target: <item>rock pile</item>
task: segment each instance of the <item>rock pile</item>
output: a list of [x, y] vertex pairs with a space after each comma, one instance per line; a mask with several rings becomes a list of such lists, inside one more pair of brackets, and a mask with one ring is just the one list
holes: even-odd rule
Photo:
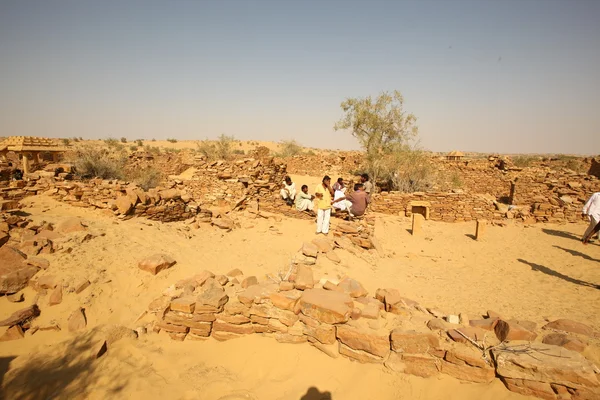
[[[260, 282], [253, 276], [245, 276], [238, 268], [225, 275], [215, 275], [208, 270], [176, 283], [150, 304], [149, 310], [157, 314], [157, 320], [151, 328], [156, 332], [165, 332], [174, 340], [206, 340], [210, 337], [222, 341], [250, 334], [259, 334], [271, 337], [282, 343], [308, 343], [332, 357], [344, 356], [359, 362], [383, 364], [393, 371], [427, 377], [443, 373], [465, 381], [487, 383], [499, 377], [509, 390], [548, 399], [591, 399], [600, 395], [599, 370], [580, 353], [595, 336], [591, 327], [569, 320], [559, 320], [549, 323], [538, 331], [535, 323], [504, 318], [489, 310], [487, 318], [470, 320], [465, 315], [453, 316], [431, 309], [425, 309], [415, 302], [402, 296], [397, 289], [378, 289], [372, 298], [361, 284], [348, 276], [338, 281], [316, 279], [310, 266], [298, 264], [287, 280], [271, 280]], [[322, 251], [317, 243], [305, 243], [301, 251], [310, 258]]]

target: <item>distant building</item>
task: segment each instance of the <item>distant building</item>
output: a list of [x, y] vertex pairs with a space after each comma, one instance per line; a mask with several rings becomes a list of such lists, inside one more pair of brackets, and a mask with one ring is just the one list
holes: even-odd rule
[[446, 160], [451, 161], [460, 161], [463, 159], [464, 155], [462, 152], [458, 151], [452, 151], [446, 155]]

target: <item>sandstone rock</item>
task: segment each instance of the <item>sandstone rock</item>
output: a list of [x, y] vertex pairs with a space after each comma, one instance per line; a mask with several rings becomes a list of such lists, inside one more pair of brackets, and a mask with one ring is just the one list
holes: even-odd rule
[[32, 281], [33, 285], [36, 290], [45, 289], [53, 289], [57, 287], [58, 283], [57, 278], [53, 275], [45, 275], [38, 278], [34, 281]]
[[561, 333], [551, 333], [553, 334], [546, 335], [542, 341], [543, 343], [557, 346], [561, 346], [572, 351], [576, 351], [580, 353], [584, 351], [587, 345], [577, 338]]
[[245, 305], [250, 305], [255, 302], [261, 301], [263, 299], [268, 299], [272, 293], [276, 292], [278, 288], [277, 284], [266, 282], [262, 282], [262, 283], [255, 285], [249, 287], [242, 292], [238, 294], [239, 301]]
[[125, 215], [129, 213], [132, 209], [134, 205], [135, 204], [132, 204], [131, 198], [127, 196], [121, 196], [116, 199], [114, 203], [119, 213]]
[[593, 329], [587, 325], [572, 320], [566, 319], [560, 319], [549, 323], [543, 326], [542, 329], [551, 329], [581, 334], [587, 336], [593, 336]]
[[454, 324], [458, 324], [460, 323], [460, 319], [459, 316], [455, 315], [449, 315], [445, 317], [445, 318], [448, 323]]
[[481, 341], [484, 337], [488, 332], [480, 328], [468, 326], [463, 328], [448, 330], [448, 336], [454, 341], [460, 343], [465, 343], [468, 341], [463, 336], [458, 333], [458, 331], [462, 332], [463, 334], [467, 336], [471, 339], [477, 341]]
[[78, 294], [85, 290], [91, 284], [89, 280], [84, 278], [76, 283], [74, 286], [75, 293]]
[[52, 292], [49, 299], [48, 304], [50, 306], [57, 305], [61, 303], [62, 301], [62, 285], [58, 285]]
[[390, 353], [390, 336], [388, 332], [379, 332], [372, 330], [362, 328], [362, 329], [346, 325], [340, 325], [336, 327], [336, 336], [342, 343], [355, 350], [361, 350], [377, 356], [385, 358]]
[[218, 275], [214, 277], [217, 282], [222, 286], [224, 286], [229, 282], [229, 278], [225, 275]]
[[211, 223], [215, 226], [221, 229], [225, 230], [230, 231], [234, 228], [235, 224], [234, 224], [233, 220], [230, 219], [226, 217], [222, 217], [220, 218], [212, 218]]
[[307, 337], [309, 344], [321, 351], [327, 355], [333, 358], [338, 358], [339, 356], [339, 346], [334, 340], [334, 344], [324, 344], [320, 342], [312, 337], [308, 336], [310, 337]]
[[469, 326], [469, 319], [468, 315], [464, 313], [460, 313], [459, 316], [459, 323], [464, 326]]
[[283, 310], [273, 307], [268, 304], [254, 304], [250, 309], [250, 315], [256, 315], [267, 318], [276, 319], [278, 320], [287, 326], [292, 326], [297, 322], [299, 318], [294, 312]]
[[495, 372], [494, 368], [490, 366], [478, 367], [473, 367], [466, 363], [460, 364], [456, 363], [444, 362], [441, 365], [441, 372], [460, 380], [478, 383], [489, 383], [493, 381], [495, 377]]
[[339, 343], [339, 353], [352, 359], [358, 361], [362, 363], [383, 363], [384, 359], [361, 350], [356, 350], [349, 347], [340, 342]]
[[275, 333], [274, 338], [275, 336], [276, 341], [281, 343], [298, 344], [307, 342], [307, 338], [304, 336], [300, 336], [292, 335], [288, 333]]
[[156, 325], [160, 330], [170, 333], [180, 333], [187, 334], [190, 328], [186, 326], [180, 325], [176, 325], [168, 323], [165, 321], [160, 321], [156, 323]]
[[199, 337], [209, 337], [212, 331], [212, 323], [208, 322], [197, 322], [194, 327], [190, 327], [188, 334]]
[[70, 315], [68, 319], [68, 328], [69, 332], [76, 332], [85, 329], [87, 322], [86, 316], [83, 308], [79, 308]]
[[33, 257], [28, 257], [25, 261], [27, 264], [45, 270], [50, 266], [50, 262], [46, 259], [45, 258], [32, 256]]
[[6, 295], [7, 300], [10, 302], [11, 302], [15, 303], [24, 301], [24, 294], [22, 293], [16, 293], [14, 294]]
[[272, 293], [269, 298], [274, 306], [281, 309], [285, 310], [294, 311], [294, 305], [301, 295], [301, 292], [289, 291], [285, 293], [278, 292], [280, 293]]
[[519, 340], [534, 341], [538, 334], [531, 332], [514, 322], [500, 320], [499, 319], [494, 329], [497, 339], [502, 342], [506, 340]]
[[221, 286], [217, 284], [216, 286], [203, 287], [203, 289], [196, 299], [195, 309], [194, 311], [196, 312], [204, 306], [212, 307], [218, 310], [222, 309], [229, 299], [229, 298]]
[[23, 330], [20, 325], [14, 325], [10, 327], [5, 331], [5, 332], [0, 338], [0, 342], [15, 340], [21, 339], [25, 336]]
[[241, 324], [243, 325], [231, 324], [217, 320], [212, 324], [213, 336], [215, 332], [226, 332], [240, 334], [250, 334], [255, 333], [251, 324]]
[[279, 285], [279, 290], [282, 291], [289, 291], [294, 289], [294, 284], [293, 282], [285, 281], [281, 281]]
[[[507, 389], [513, 392], [528, 396], [533, 396], [544, 399], [553, 400], [557, 398], [554, 391], [549, 383], [527, 380], [502, 377], [501, 378]], [[571, 397], [569, 394], [569, 400]]]
[[250, 323], [251, 319], [241, 314], [233, 315], [223, 314], [219, 314], [217, 318], [217, 321], [238, 325]]
[[415, 354], [426, 353], [430, 350], [439, 348], [440, 344], [439, 343], [438, 337], [431, 333], [424, 333], [411, 330], [405, 331], [400, 328], [396, 328], [391, 333], [391, 347], [393, 351]]
[[432, 330], [444, 330], [444, 331], [453, 329], [458, 327], [455, 325], [438, 318], [433, 318], [427, 322], [427, 327]]
[[163, 254], [156, 254], [139, 262], [138, 267], [143, 270], [151, 273], [154, 275], [158, 274], [161, 270], [167, 269], [173, 266], [176, 262], [173, 258], [167, 255]]
[[26, 258], [25, 254], [7, 245], [0, 247], [0, 294], [6, 294], [15, 293], [27, 286], [30, 279], [38, 272], [38, 268], [31, 265], [27, 265], [24, 261]]
[[190, 297], [183, 297], [175, 299], [170, 303], [170, 310], [177, 311], [185, 313], [193, 313], [195, 309], [195, 305], [196, 301], [193, 297], [189, 296]]
[[[327, 253], [333, 250], [333, 247], [331, 243], [328, 239], [324, 238], [316, 238], [312, 240], [312, 244], [314, 244], [317, 248], [319, 252], [323, 253]], [[312, 256], [311, 255], [304, 253], [305, 255], [310, 256]], [[315, 256], [312, 257], [316, 257], [316, 254]]]
[[309, 289], [314, 287], [314, 281], [313, 272], [311, 268], [300, 264], [297, 268], [297, 272], [294, 284], [295, 288], [300, 290], [304, 290]]
[[33, 305], [17, 311], [13, 312], [9, 317], [4, 320], [0, 321], [0, 326], [7, 326], [20, 325], [40, 315], [40, 311], [37, 305], [33, 303]]
[[496, 361], [496, 372], [500, 377], [558, 384], [577, 389], [580, 388], [597, 389], [600, 384], [594, 373], [594, 366], [580, 354], [566, 349], [562, 347], [538, 343], [531, 343], [525, 352], [513, 352], [496, 349], [491, 350]]
[[258, 280], [257, 280], [256, 276], [251, 276], [244, 278], [244, 279], [241, 283], [241, 287], [244, 288], [244, 289], [249, 287], [250, 286], [258, 284]]
[[353, 307], [353, 302], [351, 297], [347, 294], [319, 289], [310, 289], [305, 291], [296, 304], [297, 309], [305, 315], [313, 318], [321, 322], [333, 324], [338, 323], [347, 322]]
[[225, 341], [242, 337], [244, 335], [230, 332], [220, 331], [214, 331], [214, 329], [211, 333], [211, 337], [219, 341]]
[[313, 243], [308, 242], [304, 242], [301, 250], [304, 256], [316, 258], [318, 254], [319, 250], [319, 248]]
[[349, 294], [352, 298], [364, 297], [368, 295], [368, 293], [364, 287], [357, 281], [348, 277], [346, 277], [339, 282], [337, 286], [345, 293]]
[[228, 272], [226, 275], [230, 277], [234, 277], [238, 276], [243, 275], [243, 273], [240, 269], [236, 268]]
[[177, 189], [166, 189], [168, 190], [163, 190], [159, 192], [160, 198], [164, 200], [173, 200], [177, 199], [181, 197], [181, 192]]
[[204, 329], [214, 321], [216, 320], [215, 314], [195, 314], [191, 315], [184, 313], [170, 311], [164, 314], [164, 322], [173, 325], [185, 326], [191, 329]]
[[471, 327], [475, 327], [490, 331], [493, 331], [499, 319], [497, 318], [486, 318], [488, 319], [474, 320], [470, 320], [469, 323]]
[[459, 348], [454, 348], [447, 351], [444, 356], [444, 359], [450, 363], [458, 365], [467, 365], [473, 367], [479, 368], [483, 368], [490, 367], [483, 358], [481, 352], [469, 347], [457, 347]]
[[92, 349], [90, 350], [90, 354], [93, 359], [97, 359], [99, 358], [107, 352], [108, 348], [108, 346], [106, 340], [102, 340], [92, 346]]
[[353, 224], [344, 222], [337, 225], [336, 230], [337, 230], [343, 233], [350, 234], [356, 234], [359, 232], [357, 227]]
[[55, 227], [55, 231], [57, 232], [66, 234], [75, 232], [84, 231], [86, 230], [85, 226], [82, 224], [81, 220], [75, 217], [71, 217], [63, 220], [58, 223]]
[[326, 257], [330, 260], [335, 263], [340, 263], [341, 261], [341, 259], [337, 253], [333, 250], [326, 253]]
[[438, 366], [439, 362], [436, 358], [426, 354], [402, 354], [402, 361], [404, 365], [404, 373], [418, 376], [426, 378], [427, 377], [431, 377], [439, 374], [439, 368]]

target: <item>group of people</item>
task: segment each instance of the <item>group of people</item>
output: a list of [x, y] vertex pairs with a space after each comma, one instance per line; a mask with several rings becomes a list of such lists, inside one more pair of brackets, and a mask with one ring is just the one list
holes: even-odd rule
[[295, 205], [296, 210], [308, 212], [314, 215], [316, 209], [317, 223], [316, 234], [323, 234], [327, 235], [329, 230], [329, 224], [332, 208], [340, 211], [344, 211], [348, 213], [349, 217], [360, 217], [364, 214], [370, 202], [370, 198], [373, 187], [369, 179], [368, 174], [362, 174], [360, 178], [361, 182], [354, 185], [352, 192], [348, 193], [348, 189], [345, 185], [343, 178], [338, 178], [335, 184], [331, 185], [331, 178], [327, 175], [323, 177], [322, 182], [315, 188], [314, 195], [309, 194], [308, 185], [302, 185], [300, 194], [296, 192], [295, 184], [289, 176], [286, 176], [281, 189], [280, 194], [283, 200], [290, 206]]

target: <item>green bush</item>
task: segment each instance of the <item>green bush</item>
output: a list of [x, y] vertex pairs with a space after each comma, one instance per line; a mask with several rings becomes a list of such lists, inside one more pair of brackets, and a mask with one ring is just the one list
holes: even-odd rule
[[177, 143], [177, 139], [173, 138], [168, 138], [167, 141], [171, 143]]
[[136, 145], [140, 147], [143, 147], [143, 141], [141, 139], [137, 139], [139, 140], [136, 140]]
[[125, 137], [121, 137], [120, 141], [122, 142], [120, 143], [127, 143], [127, 139]]
[[63, 145], [67, 146], [70, 145], [70, 139], [66, 138], [62, 139], [62, 141]]
[[130, 145], [130, 149], [133, 153], [134, 152], [138, 150], [138, 146], [134, 145], [132, 145], [131, 147]]

